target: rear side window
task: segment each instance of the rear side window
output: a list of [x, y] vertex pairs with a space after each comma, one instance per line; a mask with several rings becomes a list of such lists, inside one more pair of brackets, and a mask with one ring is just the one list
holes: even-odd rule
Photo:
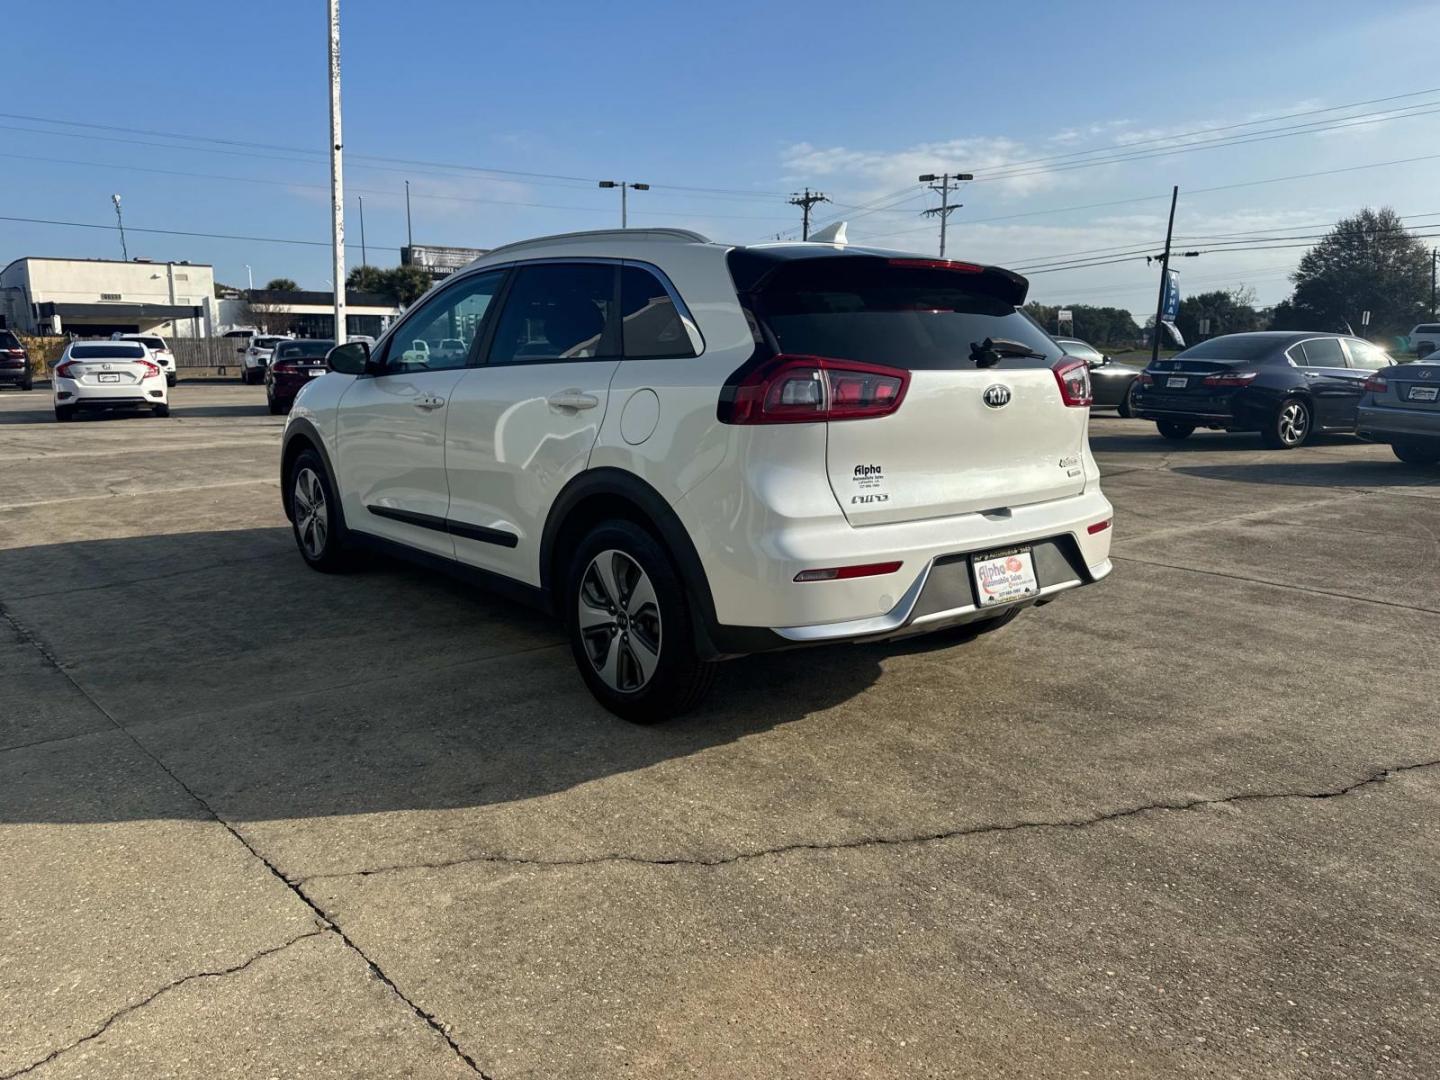
[[78, 345], [71, 346], [70, 354], [73, 359], [135, 359], [144, 357], [145, 349], [137, 343], [116, 343], [112, 344]]
[[1067, 354], [1091, 362], [1097, 362], [1102, 359], [1102, 355], [1097, 349], [1083, 342], [1070, 340], [1061, 340], [1059, 343]]
[[1366, 370], [1377, 370], [1393, 365], [1393, 360], [1385, 351], [1367, 342], [1356, 340], [1351, 340], [1347, 342], [1350, 354], [1351, 367]]
[[1347, 364], [1339, 340], [1334, 338], [1320, 338], [1306, 341], [1301, 344], [1308, 366], [1317, 367], [1344, 368]]
[[688, 358], [696, 355], [692, 342], [671, 296], [655, 274], [643, 267], [628, 265], [621, 270], [621, 322], [624, 356], [628, 358]]
[[1048, 366], [1063, 357], [1062, 350], [1032, 319], [1005, 300], [982, 293], [963, 273], [945, 270], [900, 268], [866, 259], [833, 258], [794, 263], [780, 269], [755, 299], [758, 316], [773, 335], [781, 352], [867, 362], [908, 369], [965, 369], [975, 367], [970, 354], [988, 338], [1017, 341], [1037, 353], [1034, 359], [1006, 358], [999, 367]]
[[490, 364], [571, 361], [619, 357], [618, 321], [613, 318], [616, 295], [616, 266], [595, 264], [547, 264], [520, 267], [499, 318], [489, 358]]

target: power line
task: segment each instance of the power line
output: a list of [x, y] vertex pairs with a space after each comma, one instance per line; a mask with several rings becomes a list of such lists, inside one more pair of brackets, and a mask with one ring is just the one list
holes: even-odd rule
[[[232, 234], [218, 234], [205, 232], [126, 226], [128, 233], [142, 233], [195, 238], [217, 239], [330, 248], [331, 240], [320, 241]], [[96, 230], [117, 231], [117, 226], [92, 223], [14, 216], [0, 215], [0, 221], [70, 227]], [[401, 248], [393, 245], [380, 245], [382, 250], [398, 252]]]

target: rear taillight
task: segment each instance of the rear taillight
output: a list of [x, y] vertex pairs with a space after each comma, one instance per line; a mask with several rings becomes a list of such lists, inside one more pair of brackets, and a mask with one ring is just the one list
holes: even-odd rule
[[1364, 384], [1364, 390], [1367, 392], [1382, 394], [1388, 390], [1388, 380], [1382, 375], [1375, 374], [1367, 378]]
[[1154, 386], [1154, 378], [1149, 372], [1142, 372], [1134, 379], [1134, 385], [1142, 387]]
[[780, 354], [760, 366], [736, 385], [732, 401], [722, 403], [721, 420], [733, 424], [766, 424], [814, 422], [881, 417], [895, 412], [903, 400], [911, 374], [906, 370], [861, 362]]
[[299, 366], [297, 362], [290, 360], [281, 360], [274, 362], [271, 366], [271, 370], [277, 373], [294, 373], [299, 370]]
[[1071, 407], [1088, 407], [1093, 403], [1088, 365], [1084, 360], [1066, 359], [1056, 364], [1053, 370], [1064, 404]]
[[1112, 519], [1106, 519], [1101, 521], [1090, 524], [1087, 528], [1087, 533], [1091, 535], [1095, 535], [1111, 528], [1112, 523]]
[[24, 351], [21, 349], [2, 349], [0, 353], [12, 359], [23, 359], [25, 355]]
[[796, 574], [793, 580], [797, 582], [807, 582], [841, 580], [890, 574], [900, 569], [903, 564], [899, 561], [881, 563], [861, 564], [827, 568], [804, 570]]
[[142, 369], [141, 380], [159, 376], [162, 374], [160, 367], [148, 360], [142, 360], [135, 361]]
[[1203, 386], [1208, 387], [1233, 388], [1246, 386], [1257, 377], [1258, 372], [1249, 372], [1245, 373], [1227, 373], [1210, 375], [1203, 379]]
[[55, 370], [56, 374], [63, 378], [72, 379], [78, 378], [83, 372], [83, 365], [73, 361], [68, 361], [58, 365]]

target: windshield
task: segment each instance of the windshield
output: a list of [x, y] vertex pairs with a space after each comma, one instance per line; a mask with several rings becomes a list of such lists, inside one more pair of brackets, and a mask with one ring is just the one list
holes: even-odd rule
[[910, 369], [968, 369], [975, 366], [971, 353], [987, 339], [1009, 339], [1033, 350], [1037, 357], [1002, 360], [1007, 367], [1048, 366], [1063, 356], [1062, 350], [1030, 317], [1003, 299], [970, 291], [966, 275], [943, 271], [876, 267], [842, 259], [827, 259], [785, 268], [761, 294], [758, 313], [784, 353], [863, 361]]
[[324, 357], [334, 346], [333, 341], [323, 340], [298, 340], [294, 341], [286, 341], [276, 347], [275, 352], [275, 360], [302, 357]]
[[1175, 356], [1176, 361], [1188, 359], [1246, 361], [1258, 359], [1279, 349], [1285, 342], [1268, 336], [1260, 335], [1238, 334], [1215, 338], [1196, 344]]
[[78, 344], [70, 346], [70, 354], [72, 358], [83, 359], [137, 359], [145, 356], [145, 349], [138, 343], [119, 342], [110, 344], [96, 344], [92, 345]]
[[277, 343], [289, 339], [273, 337], [255, 337], [252, 341], [252, 347], [259, 349], [273, 349]]

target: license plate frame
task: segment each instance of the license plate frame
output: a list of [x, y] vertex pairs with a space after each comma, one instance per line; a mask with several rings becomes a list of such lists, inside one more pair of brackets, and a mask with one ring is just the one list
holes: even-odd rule
[[1165, 387], [1168, 389], [1184, 389], [1188, 387], [1189, 381], [1188, 377], [1182, 376], [1169, 376], [1166, 380]]
[[970, 567], [979, 607], [983, 609], [1020, 602], [1038, 596], [1040, 588], [1034, 562], [1033, 547], [1023, 546], [1009, 549], [971, 555]]
[[321, 368], [313, 368], [307, 370], [307, 377], [317, 377], [326, 374], [327, 369]]
[[96, 375], [97, 382], [109, 384], [121, 382], [119, 373], [100, 373]]
[[1406, 400], [1420, 402], [1435, 402], [1440, 399], [1440, 387], [1434, 386], [1425, 386], [1413, 385], [1408, 389]]

